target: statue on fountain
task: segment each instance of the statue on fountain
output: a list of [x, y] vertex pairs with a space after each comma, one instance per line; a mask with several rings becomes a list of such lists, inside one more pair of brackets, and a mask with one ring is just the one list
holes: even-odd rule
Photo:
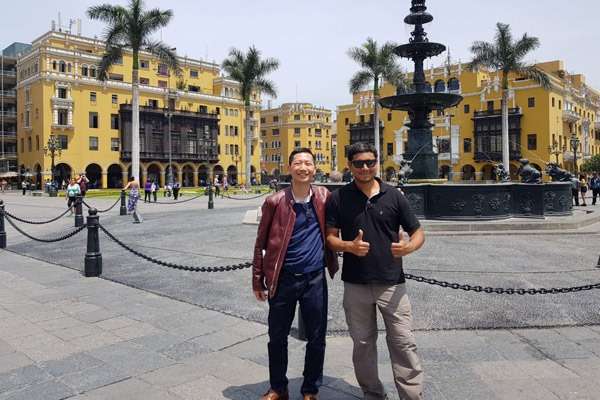
[[541, 172], [536, 169], [530, 165], [528, 159], [520, 159], [521, 166], [519, 170], [519, 174], [521, 178], [521, 182], [524, 183], [537, 184], [541, 183]]
[[571, 182], [574, 176], [569, 172], [559, 167], [559, 165], [553, 162], [551, 162], [546, 165], [546, 171], [551, 178], [553, 182]]
[[398, 182], [399, 186], [402, 186], [408, 183], [410, 175], [412, 174], [413, 170], [411, 167], [411, 161], [404, 160], [400, 160], [400, 167], [398, 175], [399, 175]]
[[494, 172], [498, 180], [499, 179], [501, 183], [502, 182], [510, 182], [510, 175], [502, 163], [501, 163], [494, 165]]

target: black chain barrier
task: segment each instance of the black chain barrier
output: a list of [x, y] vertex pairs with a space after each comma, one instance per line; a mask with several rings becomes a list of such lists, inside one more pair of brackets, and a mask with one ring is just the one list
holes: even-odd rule
[[234, 200], [251, 200], [256, 199], [262, 197], [271, 193], [272, 192], [267, 192], [256, 196], [243, 198], [229, 196], [229, 195], [222, 194], [222, 197]]
[[224, 266], [214, 267], [197, 267], [178, 264], [159, 260], [144, 254], [132, 248], [117, 238], [99, 223], [99, 228], [113, 241], [126, 250], [137, 256], [155, 264], [174, 269], [195, 272], [221, 272], [239, 270], [251, 267], [253, 262], [246, 262]]
[[516, 294], [521, 295], [556, 294], [571, 293], [596, 289], [600, 289], [600, 283], [572, 287], [554, 288], [532, 288], [528, 289], [520, 288], [503, 288], [483, 287], [479, 285], [473, 285], [453, 283], [444, 281], [440, 281], [432, 278], [427, 278], [410, 274], [405, 274], [406, 279], [410, 279], [419, 282], [440, 286], [445, 288], [458, 289], [466, 291], [483, 292], [489, 294], [502, 294], [511, 295]]
[[188, 202], [205, 196], [202, 194], [189, 198], [189, 199], [173, 201], [169, 202], [165, 202], [161, 201], [152, 202], [150, 203], [163, 204], [178, 204]]
[[88, 226], [86, 224], [64, 235], [57, 238], [48, 239], [44, 238], [38, 238], [31, 235], [19, 228], [12, 220], [12, 218], [5, 214], [6, 220], [13, 228], [23, 235], [32, 240], [40, 242], [48, 243], [52, 243], [62, 241], [70, 238], [74, 236], [84, 230]]
[[39, 225], [46, 224], [57, 221], [58, 220], [67, 214], [67, 213], [72, 209], [68, 208], [63, 213], [56, 217], [49, 220], [43, 221], [33, 221], [18, 217], [5, 210], [4, 212], [6, 216], [23, 223], [30, 224]]
[[[98, 213], [104, 213], [109, 211], [113, 209], [116, 205], [120, 203], [121, 199], [119, 198], [118, 198], [113, 205], [112, 204], [109, 208], [102, 210], [96, 209]], [[82, 200], [82, 203], [89, 209], [96, 208], [92, 206], [85, 202], [85, 200]]]

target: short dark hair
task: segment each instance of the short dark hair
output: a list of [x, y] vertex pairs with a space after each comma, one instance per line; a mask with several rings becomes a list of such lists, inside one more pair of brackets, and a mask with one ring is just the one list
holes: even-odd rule
[[288, 163], [289, 161], [289, 165], [291, 165], [295, 155], [302, 153], [306, 153], [310, 154], [313, 159], [313, 163], [315, 161], [315, 157], [313, 153], [309, 148], [304, 147], [302, 148], [298, 148], [294, 150], [290, 153]]
[[356, 154], [369, 152], [373, 154], [377, 159], [378, 153], [373, 144], [361, 142], [357, 142], [349, 146], [347, 152], [347, 160], [351, 162]]

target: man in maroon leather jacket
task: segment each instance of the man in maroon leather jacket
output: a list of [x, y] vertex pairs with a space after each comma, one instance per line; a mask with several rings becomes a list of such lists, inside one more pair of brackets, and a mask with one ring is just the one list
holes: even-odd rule
[[311, 185], [315, 172], [314, 157], [310, 149], [304, 148], [293, 151], [289, 158], [289, 168], [292, 179], [291, 186], [268, 197], [264, 202], [254, 250], [253, 275], [252, 280], [255, 297], [260, 301], [269, 301], [269, 340], [268, 349], [269, 357], [270, 389], [260, 400], [287, 400], [289, 396], [287, 386], [287, 342], [297, 303], [299, 303], [306, 329], [307, 342], [304, 372], [304, 380], [301, 390], [305, 400], [317, 399], [318, 389], [322, 382], [327, 316], [327, 286], [325, 274], [325, 266], [332, 278], [339, 268], [336, 255], [325, 247], [325, 214], [326, 202], [331, 193], [325, 188]]

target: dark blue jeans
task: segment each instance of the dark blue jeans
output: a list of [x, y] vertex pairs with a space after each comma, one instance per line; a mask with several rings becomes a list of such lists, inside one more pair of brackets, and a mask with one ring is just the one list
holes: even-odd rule
[[287, 377], [288, 355], [288, 337], [295, 313], [297, 301], [299, 303], [306, 330], [307, 341], [303, 376], [304, 380], [301, 389], [302, 394], [317, 394], [322, 382], [325, 351], [325, 339], [327, 324], [327, 313], [328, 301], [327, 286], [324, 269], [307, 274], [297, 275], [286, 273], [284, 268], [279, 278], [276, 295], [268, 301], [270, 306], [268, 320], [269, 341], [268, 346], [270, 381], [271, 388], [280, 393], [287, 391], [288, 381]]

